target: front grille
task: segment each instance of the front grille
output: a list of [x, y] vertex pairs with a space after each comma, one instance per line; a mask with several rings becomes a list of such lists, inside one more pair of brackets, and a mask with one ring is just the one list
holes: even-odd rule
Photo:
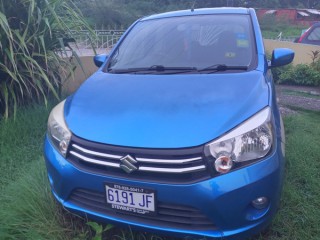
[[129, 221], [151, 225], [165, 227], [181, 229], [194, 230], [213, 230], [217, 227], [203, 214], [199, 210], [192, 207], [158, 202], [157, 205], [157, 214], [153, 216], [147, 215], [136, 215], [131, 213], [121, 212], [117, 212], [107, 207], [104, 193], [96, 192], [83, 189], [75, 189], [69, 197], [69, 201], [74, 204], [85, 209], [99, 213]]
[[[210, 175], [207, 169], [202, 155], [203, 151], [202, 147], [183, 149], [144, 149], [124, 147], [115, 146], [88, 141], [75, 136], [73, 136], [70, 143], [68, 154], [68, 160], [81, 169], [92, 172], [112, 176], [122, 177], [124, 178], [176, 183], [188, 183], [208, 179]], [[134, 170], [129, 174], [122, 169], [123, 168], [120, 159], [128, 155], [132, 156], [135, 162], [133, 166]]]

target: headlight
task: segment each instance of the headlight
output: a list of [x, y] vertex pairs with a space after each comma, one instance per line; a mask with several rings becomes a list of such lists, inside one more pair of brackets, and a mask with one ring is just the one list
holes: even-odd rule
[[54, 107], [49, 116], [48, 123], [48, 135], [54, 145], [59, 152], [64, 156], [66, 156], [71, 136], [71, 133], [68, 128], [65, 122], [64, 117], [64, 107], [65, 101], [60, 102], [56, 107]]
[[266, 107], [255, 115], [230, 132], [218, 139], [210, 143], [205, 146], [205, 155], [214, 158], [214, 167], [217, 172], [222, 173], [229, 172], [235, 164], [249, 161], [259, 159], [267, 155], [273, 144], [273, 131], [271, 121], [271, 111], [270, 107]]

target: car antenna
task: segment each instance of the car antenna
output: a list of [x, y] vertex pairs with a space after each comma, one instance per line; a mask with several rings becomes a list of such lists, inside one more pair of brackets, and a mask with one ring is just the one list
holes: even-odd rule
[[197, 0], [194, 0], [194, 1], [191, 7], [191, 12], [194, 12], [194, 7]]

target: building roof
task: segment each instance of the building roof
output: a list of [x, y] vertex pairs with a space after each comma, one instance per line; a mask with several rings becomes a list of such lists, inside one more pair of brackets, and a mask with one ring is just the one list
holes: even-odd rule
[[264, 13], [266, 14], [273, 14], [278, 10], [269, 10]]
[[305, 17], [310, 16], [309, 14], [302, 11], [297, 11], [298, 14]]
[[304, 11], [306, 11], [312, 14], [319, 15], [320, 15], [320, 11], [315, 9], [307, 9]]

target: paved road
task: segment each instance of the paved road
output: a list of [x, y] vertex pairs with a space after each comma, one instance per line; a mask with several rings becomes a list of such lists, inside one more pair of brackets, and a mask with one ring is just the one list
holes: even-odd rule
[[[277, 85], [276, 88], [277, 93], [277, 97], [279, 100], [280, 109], [283, 114], [286, 114], [294, 112], [294, 111], [289, 108], [291, 107], [295, 107], [316, 111], [320, 111], [320, 87], [301, 87], [295, 86]], [[300, 93], [304, 94], [304, 96], [299, 96]]]

